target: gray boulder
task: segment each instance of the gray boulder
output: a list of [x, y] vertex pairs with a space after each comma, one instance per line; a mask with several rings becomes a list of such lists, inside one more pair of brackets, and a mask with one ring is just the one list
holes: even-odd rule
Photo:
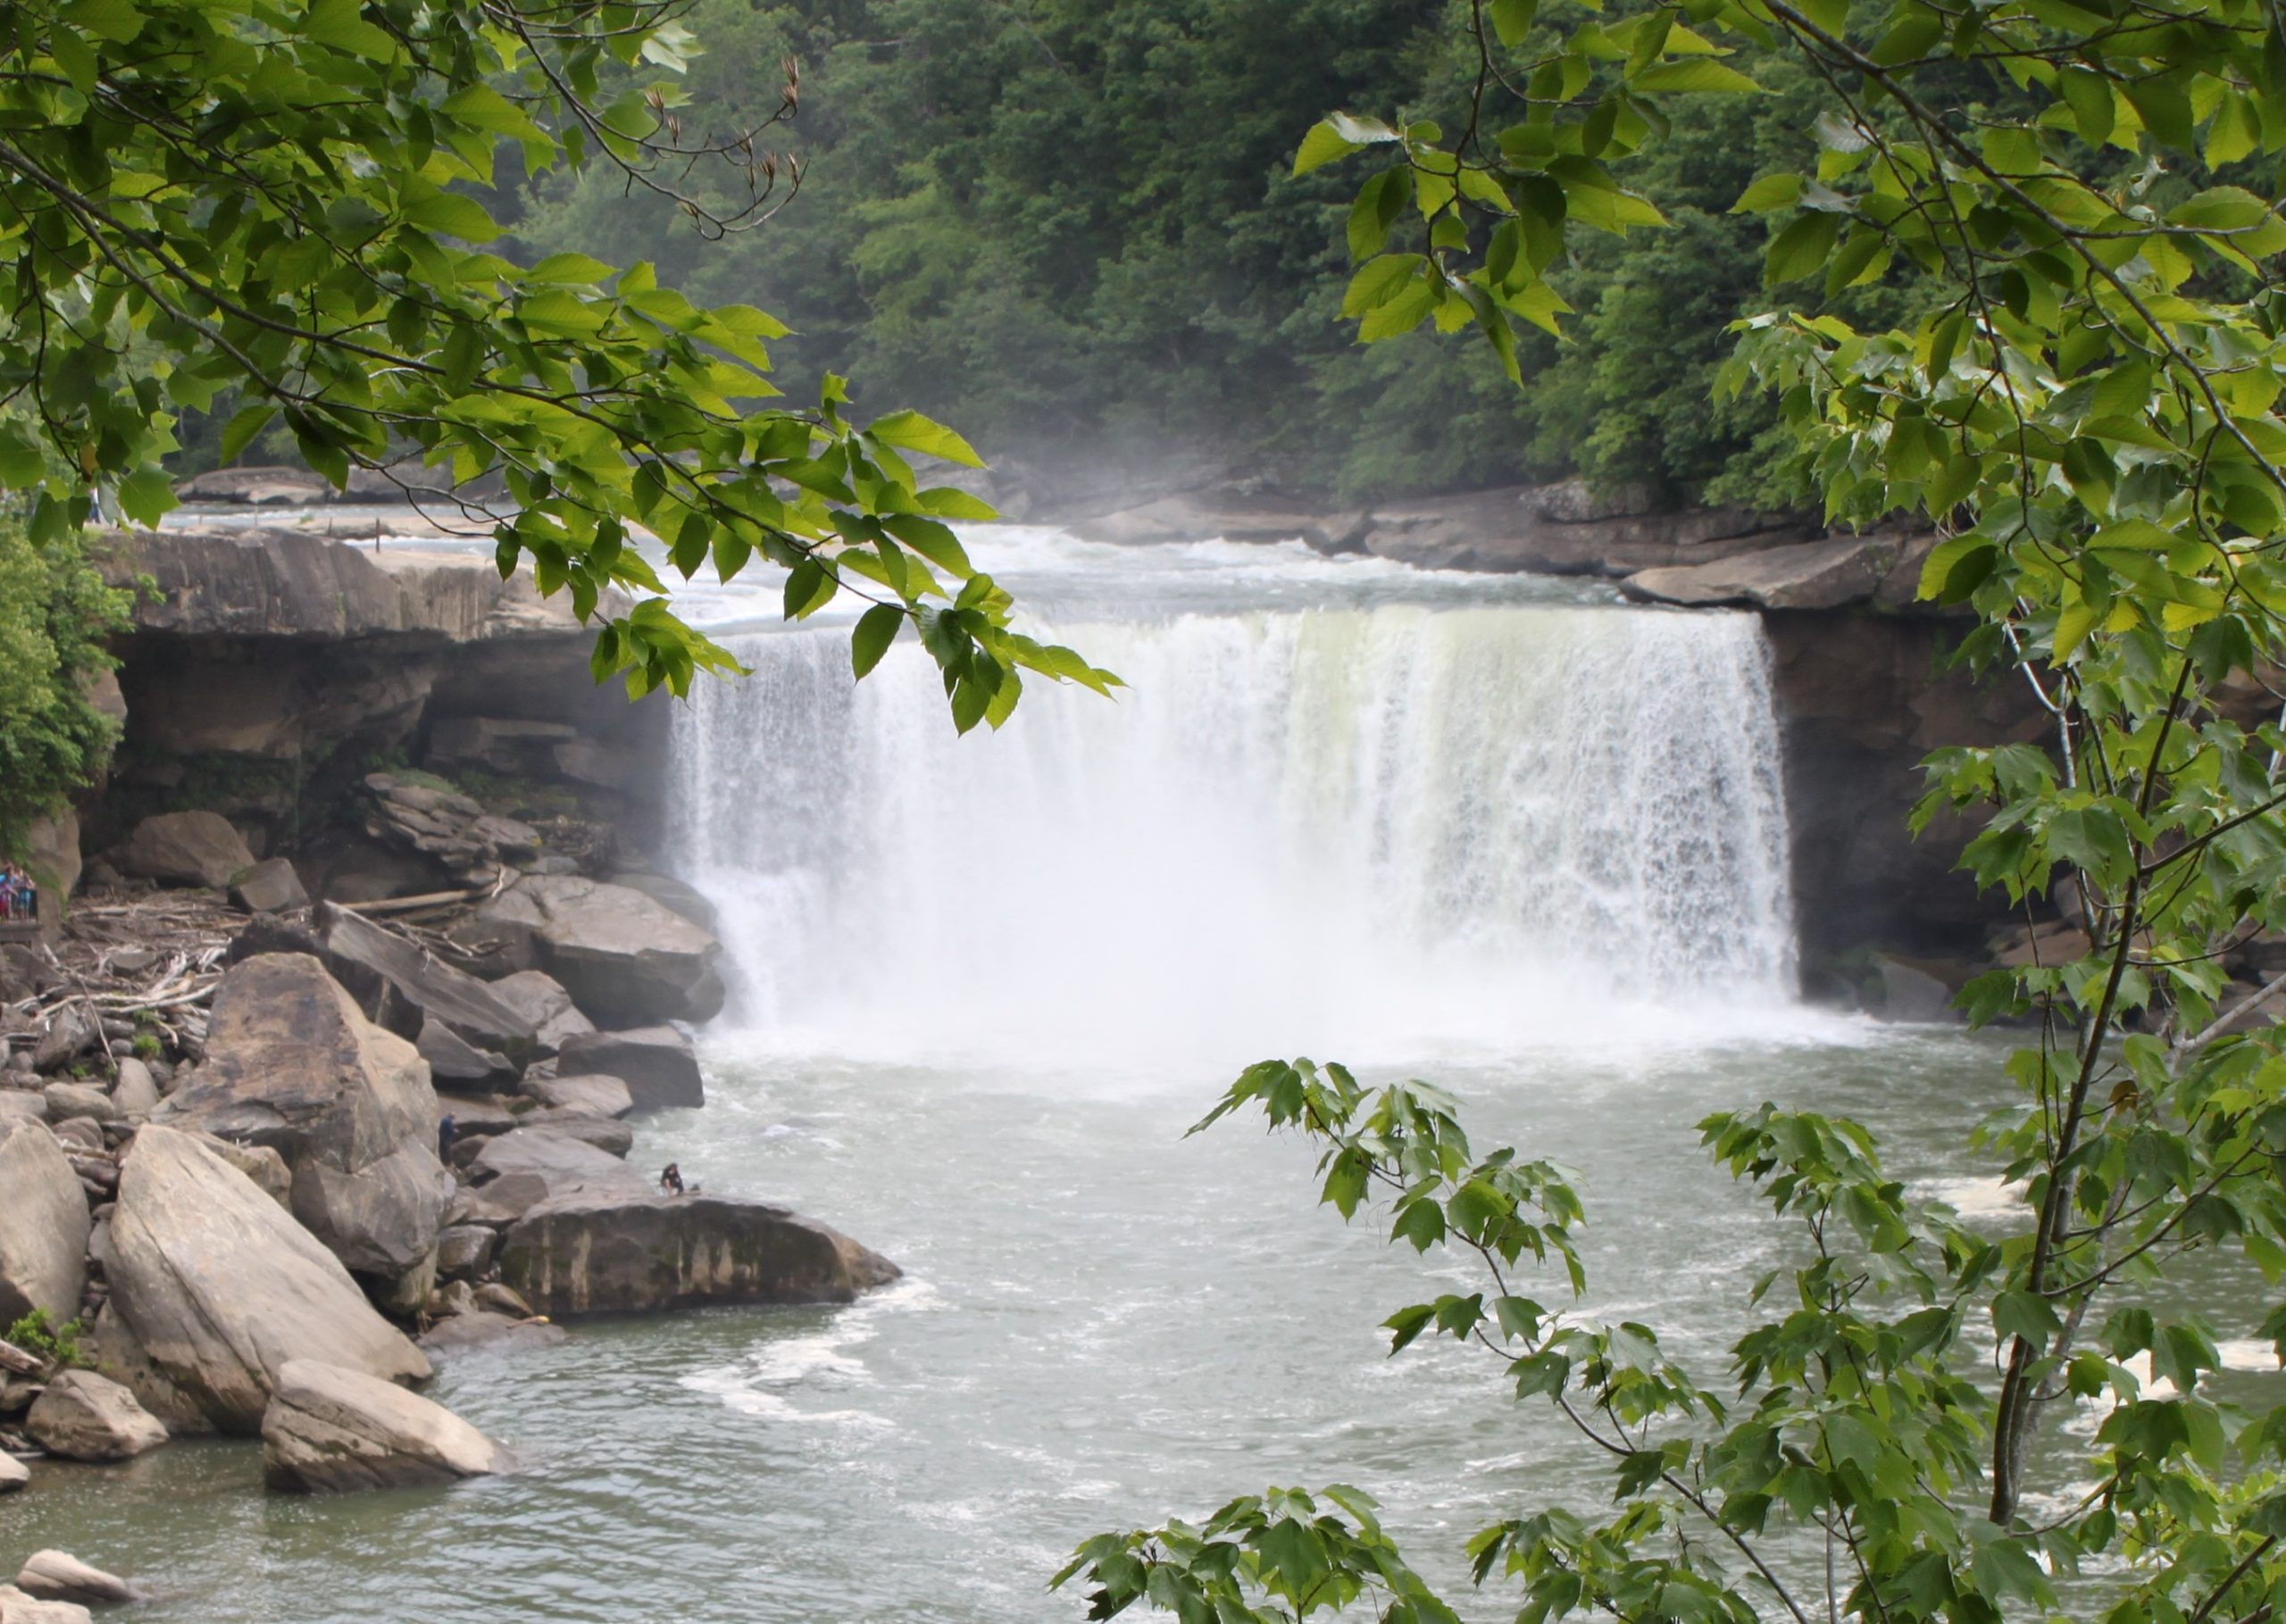
[[37, 1092], [0, 1087], [0, 1123], [24, 1121], [45, 1123], [48, 1120], [48, 1109], [44, 1095]]
[[642, 892], [710, 933], [716, 928], [717, 913], [713, 904], [701, 893], [684, 881], [655, 873], [627, 871], [611, 875], [612, 883]]
[[54, 1323], [67, 1321], [77, 1314], [85, 1286], [87, 1249], [90, 1227], [87, 1198], [63, 1146], [44, 1124], [0, 1115], [0, 1329], [35, 1310], [44, 1311]]
[[512, 1463], [502, 1447], [442, 1406], [373, 1376], [299, 1358], [285, 1364], [261, 1424], [265, 1481], [274, 1489], [305, 1493], [324, 1493], [441, 1483], [502, 1471]]
[[635, 1103], [628, 1085], [617, 1077], [593, 1074], [545, 1078], [527, 1082], [526, 1090], [544, 1106], [555, 1110], [580, 1112], [600, 1117], [621, 1118], [631, 1113]]
[[222, 1431], [255, 1432], [279, 1373], [288, 1361], [307, 1356], [394, 1381], [426, 1379], [431, 1369], [415, 1347], [375, 1312], [337, 1257], [228, 1162], [192, 1136], [154, 1123], [140, 1131], [124, 1164], [111, 1232], [111, 1297], [147, 1359]]
[[633, 1128], [624, 1121], [577, 1110], [549, 1109], [528, 1113], [521, 1125], [522, 1131], [566, 1137], [619, 1158], [627, 1157], [633, 1146]]
[[129, 1120], [140, 1120], [157, 1108], [163, 1097], [156, 1080], [146, 1062], [129, 1054], [117, 1060], [117, 1076], [111, 1092], [112, 1102], [121, 1116]]
[[171, 884], [225, 889], [242, 873], [255, 866], [256, 860], [235, 828], [218, 813], [200, 811], [162, 814], [142, 820], [128, 840], [108, 854], [112, 865], [124, 875]]
[[565, 1038], [596, 1031], [595, 1024], [578, 1008], [570, 993], [552, 977], [540, 970], [526, 969], [488, 983], [491, 993], [525, 1019], [534, 1029], [536, 1052], [543, 1056], [555, 1054]]
[[121, 1113], [117, 1105], [102, 1089], [85, 1084], [58, 1081], [47, 1084], [43, 1091], [50, 1120], [60, 1121], [76, 1118], [87, 1118], [99, 1122], [117, 1120]]
[[13, 1585], [0, 1586], [0, 1624], [93, 1624], [92, 1616], [86, 1607], [75, 1603], [37, 1599]]
[[528, 875], [479, 912], [481, 920], [529, 933], [539, 965], [564, 987], [583, 1012], [607, 1022], [641, 1023], [672, 1020], [705, 1020], [720, 1011], [725, 993], [716, 967], [721, 945], [710, 933], [642, 892], [577, 876]]
[[127, 1603], [145, 1600], [142, 1591], [126, 1580], [96, 1569], [60, 1550], [50, 1548], [34, 1553], [16, 1577], [16, 1586], [27, 1594], [43, 1600], [92, 1603]]
[[237, 878], [230, 889], [231, 901], [239, 907], [253, 913], [279, 913], [308, 907], [311, 900], [293, 864], [284, 857], [275, 857], [259, 862]]
[[672, 1027], [658, 1026], [592, 1034], [566, 1039], [559, 1054], [558, 1075], [599, 1074], [619, 1079], [626, 1085], [636, 1111], [703, 1106], [705, 1097], [702, 1076], [690, 1041]]
[[415, 1046], [429, 1066], [433, 1082], [463, 1089], [496, 1093], [513, 1090], [521, 1074], [505, 1055], [494, 1051], [478, 1048], [432, 1016], [424, 1020]]
[[856, 1242], [787, 1209], [738, 1197], [620, 1195], [587, 1192], [556, 1197], [531, 1208], [504, 1234], [499, 1253], [500, 1278], [543, 1313], [553, 1315], [651, 1311], [713, 1303], [848, 1303], [860, 1292], [898, 1278], [897, 1267]]
[[211, 1008], [206, 1059], [188, 1082], [165, 1101], [152, 1120], [277, 1151], [293, 1173], [293, 1213], [350, 1269], [372, 1278], [389, 1303], [416, 1307], [432, 1284], [436, 1234], [453, 1187], [435, 1152], [438, 1110], [426, 1066], [410, 1044], [371, 1024], [314, 958], [271, 953], [243, 961], [226, 974]]
[[29, 1478], [29, 1469], [13, 1454], [0, 1450], [0, 1495], [19, 1491], [28, 1485]]
[[[105, 1303], [82, 1342], [83, 1352], [100, 1372], [126, 1387], [142, 1408], [163, 1424], [171, 1437], [213, 1434], [216, 1428], [198, 1399], [179, 1386], [154, 1363], [113, 1301]], [[109, 1220], [98, 1226], [98, 1233], [105, 1237], [103, 1262], [107, 1274], [112, 1267], [108, 1249]]]
[[[488, 985], [425, 952], [413, 942], [352, 912], [329, 904], [320, 908], [316, 920], [329, 969], [357, 995], [369, 1017], [405, 1037], [419, 1033], [427, 1020], [438, 1021], [476, 1047], [498, 1051], [513, 1058], [530, 1058], [534, 1037], [534, 1025], [493, 993]], [[401, 1006], [403, 1014], [390, 1011], [391, 1004]]]
[[423, 1349], [448, 1355], [479, 1348], [527, 1349], [551, 1346], [569, 1339], [563, 1328], [546, 1320], [528, 1319], [480, 1308], [438, 1320], [420, 1339]]
[[168, 1441], [167, 1428], [146, 1411], [126, 1387], [92, 1371], [74, 1369], [62, 1372], [50, 1381], [26, 1417], [25, 1429], [47, 1453], [63, 1458], [88, 1462], [109, 1462], [130, 1458]]
[[445, 1278], [465, 1279], [482, 1272], [491, 1261], [497, 1237], [496, 1229], [482, 1225], [468, 1224], [450, 1226], [439, 1234], [438, 1272]]

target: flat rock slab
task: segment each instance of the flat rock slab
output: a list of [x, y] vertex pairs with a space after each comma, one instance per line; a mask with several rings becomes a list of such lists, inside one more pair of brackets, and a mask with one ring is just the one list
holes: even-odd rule
[[615, 1155], [568, 1135], [522, 1128], [486, 1140], [469, 1167], [478, 1187], [471, 1194], [496, 1209], [520, 1215], [544, 1201], [581, 1195], [609, 1199], [639, 1198], [653, 1194], [653, 1184]]
[[287, 1362], [262, 1420], [265, 1481], [271, 1488], [301, 1493], [327, 1493], [447, 1482], [505, 1470], [511, 1463], [504, 1448], [442, 1406], [381, 1379], [313, 1361], [296, 1360]]
[[481, 918], [528, 934], [543, 968], [569, 991], [581, 1010], [597, 1020], [622, 1022], [709, 1019], [721, 1009], [725, 991], [716, 969], [721, 946], [712, 934], [643, 892], [575, 876], [530, 875], [480, 911]]
[[1648, 569], [1624, 579], [1623, 594], [1638, 601], [1697, 607], [1737, 604], [1779, 610], [1828, 610], [1883, 595], [1886, 582], [1898, 570], [1906, 548], [1898, 539], [1881, 537], [1840, 537], [1771, 547], [1706, 563]]
[[553, 1315], [650, 1311], [717, 1303], [813, 1303], [850, 1302], [861, 1292], [900, 1278], [897, 1266], [850, 1238], [787, 1209], [737, 1196], [614, 1196], [589, 1192], [549, 1200], [529, 1210], [503, 1237], [499, 1253], [500, 1278], [543, 1313]]

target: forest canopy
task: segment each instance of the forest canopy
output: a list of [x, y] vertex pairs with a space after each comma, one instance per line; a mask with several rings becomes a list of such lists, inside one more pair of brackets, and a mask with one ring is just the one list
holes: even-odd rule
[[[1213, 449], [1239, 474], [1364, 496], [1583, 475], [1603, 487], [1647, 487], [1658, 497], [1793, 504], [1812, 490], [1758, 397], [1709, 404], [1733, 319], [1763, 310], [1764, 221], [1731, 207], [1755, 176], [1814, 159], [1818, 90], [1793, 61], [1748, 47], [1741, 62], [1771, 93], [1670, 98], [1671, 129], [1627, 173], [1671, 227], [1620, 237], [1575, 233], [1562, 285], [1576, 315], [1523, 339], [1524, 391], [1429, 336], [1363, 348], [1340, 321], [1348, 192], [1335, 176], [1291, 173], [1295, 137], [1333, 107], [1452, 121], [1464, 117], [1474, 61], [1459, 7], [1420, 0], [697, 0], [687, 24], [705, 47], [687, 70], [690, 104], [726, 124], [769, 112], [782, 56], [803, 64], [803, 115], [788, 140], [808, 179], [773, 229], [722, 249], [676, 229], [672, 202], [633, 195], [612, 171], [556, 171], [520, 187], [497, 211], [530, 256], [574, 247], [619, 262], [647, 257], [704, 300], [762, 303], [796, 329], [779, 347], [786, 370], [892, 381], [901, 399], [962, 428], [989, 457], [1068, 454], [1145, 461]], [[1859, 307], [1903, 296], [1877, 287], [1848, 296]], [[1567, 4], [1547, 8], [1558, 24], [1589, 13]]]

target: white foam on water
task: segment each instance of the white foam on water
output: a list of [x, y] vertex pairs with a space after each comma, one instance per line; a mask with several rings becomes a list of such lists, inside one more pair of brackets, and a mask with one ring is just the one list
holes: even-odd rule
[[878, 1337], [880, 1320], [888, 1314], [930, 1311], [936, 1306], [936, 1294], [927, 1282], [908, 1277], [889, 1287], [870, 1293], [817, 1328], [797, 1335], [762, 1337], [740, 1362], [690, 1372], [679, 1378], [680, 1387], [715, 1397], [734, 1413], [811, 1424], [839, 1424], [888, 1429], [895, 1425], [886, 1418], [858, 1408], [805, 1409], [796, 1399], [869, 1387], [874, 1383], [873, 1372], [856, 1351]]

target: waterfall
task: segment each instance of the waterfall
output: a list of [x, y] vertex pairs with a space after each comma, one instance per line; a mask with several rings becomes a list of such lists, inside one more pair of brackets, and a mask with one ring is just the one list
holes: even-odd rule
[[703, 685], [675, 722], [672, 857], [719, 904], [735, 999], [728, 1019], [769, 1041], [873, 1058], [978, 1057], [1046, 1066], [1165, 1056], [1235, 1064], [1273, 1052], [1415, 1061], [1571, 1042], [1596, 1030], [1704, 1024], [1790, 1003], [1794, 972], [1785, 817], [1766, 652], [1751, 615], [1527, 604], [1450, 608], [1399, 604], [1061, 624], [1055, 632], [1130, 685], [1112, 700], [1036, 681], [1003, 733], [954, 736], [934, 668], [908, 639], [863, 685], [852, 684], [841, 629], [754, 633], [733, 644], [752, 678]]

